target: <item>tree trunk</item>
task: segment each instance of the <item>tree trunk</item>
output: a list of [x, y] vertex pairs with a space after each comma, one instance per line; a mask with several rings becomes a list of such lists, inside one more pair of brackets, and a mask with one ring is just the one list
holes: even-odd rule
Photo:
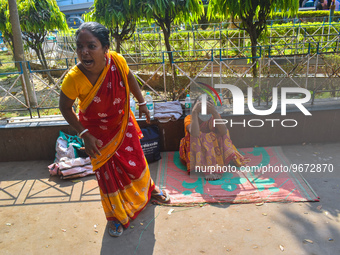
[[172, 88], [172, 95], [171, 95], [173, 102], [176, 98], [176, 94], [177, 82], [177, 74], [174, 68], [173, 67], [173, 56], [172, 52], [169, 37], [170, 39], [170, 35], [169, 35], [165, 33], [164, 36], [165, 43], [167, 50], [168, 55], [171, 69], [173, 83]]
[[173, 57], [171, 49], [170, 40], [170, 33], [169, 33], [166, 31], [164, 31], [165, 27], [164, 30], [162, 27], [163, 31], [165, 44], [167, 52], [169, 59], [170, 64], [174, 63], [173, 62]]
[[6, 34], [6, 35], [8, 39], [8, 40], [5, 41], [7, 42], [9, 46], [12, 51], [13, 55], [13, 60], [16, 60], [14, 59], [15, 53], [14, 42], [13, 35], [11, 34]]
[[[27, 68], [24, 55], [23, 43], [21, 33], [19, 18], [16, 1], [14, 0], [8, 0], [10, 16], [10, 20], [12, 25], [13, 41], [13, 46], [15, 49], [15, 59], [16, 61], [20, 61], [22, 63], [23, 75], [24, 79], [22, 81], [23, 91], [25, 96], [26, 102], [27, 105], [31, 107], [37, 107], [37, 101], [36, 96], [34, 92], [34, 88], [32, 87], [30, 82]], [[24, 84], [26, 84], [26, 89], [24, 85]]]
[[120, 36], [115, 36], [117, 37], [113, 37], [115, 38], [116, 48], [116, 52], [119, 53], [120, 53], [121, 49], [122, 38], [121, 40]]
[[51, 75], [49, 70], [48, 70], [49, 68], [47, 64], [45, 56], [43, 50], [41, 46], [37, 46], [39, 47], [36, 50], [36, 52], [38, 56], [40, 62], [43, 68], [43, 70], [47, 70], [45, 72], [48, 78], [50, 84], [54, 84], [54, 81]]
[[163, 24], [161, 24], [161, 27], [163, 32], [165, 44], [167, 52], [169, 59], [171, 70], [173, 82], [172, 89], [172, 94], [171, 96], [174, 101], [176, 98], [177, 76], [177, 75], [173, 67], [173, 56], [170, 43], [170, 23], [167, 27]]
[[251, 43], [252, 63], [253, 65], [252, 70], [253, 76], [255, 79], [258, 75], [257, 64], [257, 37], [255, 29], [254, 29], [249, 32]]

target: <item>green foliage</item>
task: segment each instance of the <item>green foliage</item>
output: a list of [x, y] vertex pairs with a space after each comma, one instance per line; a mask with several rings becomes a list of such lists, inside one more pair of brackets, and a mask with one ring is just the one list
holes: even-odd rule
[[[34, 50], [44, 70], [48, 70], [48, 66], [42, 46], [46, 36], [49, 31], [56, 29], [63, 31], [68, 31], [68, 28], [65, 16], [60, 10], [55, 0], [20, 0], [18, 3], [18, 11], [23, 38], [27, 45]], [[54, 82], [49, 72], [48, 73], [49, 82], [52, 83]]]
[[[300, 18], [310, 18], [321, 17], [325, 17], [329, 16], [330, 12], [329, 10], [323, 10], [321, 11], [298, 11], [295, 16], [294, 14], [293, 16]], [[279, 19], [283, 17], [289, 17], [286, 15], [284, 15], [280, 12], [275, 12], [270, 15], [271, 20], [272, 19]], [[335, 11], [334, 14], [335, 17], [339, 17], [340, 15], [340, 11]]]
[[[60, 11], [58, 6], [55, 0], [19, 0], [17, 4], [18, 4], [18, 12], [20, 21], [20, 25], [23, 32], [38, 33], [44, 33], [44, 31], [49, 31], [57, 29], [61, 31], [67, 31], [68, 28], [64, 14]], [[9, 13], [8, 4], [8, 0], [0, 0], [0, 29], [3, 33], [12, 34], [12, 30]]]
[[8, 18], [9, 18], [8, 7], [8, 1], [6, 0], [0, 0], [0, 32], [1, 30], [4, 34], [8, 29], [9, 31], [8, 26], [12, 26], [11, 25]]
[[0, 0], [0, 31], [1, 31], [6, 42], [8, 43], [12, 50], [13, 51], [12, 32], [12, 27], [9, 18], [9, 13], [8, 0]]
[[163, 33], [166, 49], [168, 52], [169, 58], [169, 62], [172, 63], [173, 57], [170, 52], [172, 49], [170, 43], [170, 37], [172, 25], [175, 24], [189, 23], [190, 25], [193, 21], [197, 22], [200, 17], [204, 14], [204, 8], [201, 0], [143, 0], [143, 12], [145, 15], [146, 19], [149, 23], [154, 22], [161, 28]]
[[210, 0], [208, 10], [208, 18], [216, 17], [216, 16], [222, 19], [228, 18], [233, 20], [240, 19], [241, 23], [239, 28], [247, 31], [250, 37], [252, 49], [252, 56], [254, 65], [253, 70], [253, 76], [256, 77], [257, 75], [256, 59], [257, 53], [256, 47], [258, 38], [260, 38], [262, 33], [267, 28], [267, 21], [274, 12], [276, 10], [281, 10], [282, 15], [287, 14], [289, 17], [294, 15], [298, 10], [299, 4], [299, 0], [270, 0], [272, 1], [264, 0]]
[[141, 6], [142, 8], [142, 1], [134, 0], [94, 0], [94, 8], [92, 11], [85, 15], [85, 21], [96, 21], [106, 26], [111, 32], [111, 36], [115, 38], [117, 44], [116, 47], [116, 51], [120, 52], [121, 41], [128, 40], [132, 36], [135, 31], [136, 22], [142, 17]]
[[[11, 73], [16, 72], [18, 71], [14, 64], [12, 63], [13, 59], [13, 57], [11, 53], [10, 52], [6, 52], [0, 51], [0, 64], [1, 62], [0, 69], [0, 74], [7, 73]], [[6, 79], [7, 77], [3, 75], [0, 75], [0, 80], [5, 78]]]
[[[311, 53], [316, 52], [317, 43], [320, 43], [319, 52], [327, 52], [336, 51], [338, 31], [340, 30], [340, 23], [330, 23], [315, 22], [313, 23], [296, 23], [274, 24], [268, 27], [267, 35], [259, 38], [258, 42], [263, 48], [268, 48], [268, 45], [272, 45], [271, 50], [271, 55], [277, 55], [281, 52], [286, 55], [301, 54], [307, 54], [309, 45], [311, 42]], [[249, 59], [251, 43], [249, 37], [245, 31], [237, 29], [226, 29], [212, 30], [179, 31], [171, 33], [170, 40], [172, 51], [195, 50], [204, 50], [215, 49], [214, 54], [218, 58], [220, 48], [228, 49], [228, 57], [238, 57], [243, 50], [247, 47], [247, 52], [243, 54]], [[131, 39], [124, 42], [122, 54], [126, 54], [156, 52], [166, 51], [164, 44], [164, 35], [160, 32], [155, 33], [135, 33]], [[75, 37], [70, 34], [66, 41], [71, 42]], [[192, 53], [187, 52], [185, 56], [189, 61]], [[268, 53], [268, 51], [262, 51], [262, 54]]]
[[193, 21], [197, 22], [200, 17], [204, 14], [204, 8], [201, 0], [144, 0], [143, 13], [145, 13], [147, 21], [155, 21], [161, 28], [163, 24], [168, 23], [172, 24], [190, 23]]
[[19, 0], [18, 3], [18, 10], [20, 21], [21, 28], [23, 32], [38, 33], [44, 33], [45, 31], [49, 31], [57, 29], [64, 31], [68, 31], [68, 27], [66, 22], [65, 15], [60, 11], [58, 6], [55, 0]]
[[254, 19], [260, 20], [262, 15], [272, 15], [277, 10], [283, 10], [279, 13], [282, 15], [286, 15], [289, 17], [293, 16], [298, 10], [299, 6], [299, 0], [271, 0], [273, 1], [264, 0], [210, 0], [208, 10], [208, 17], [213, 18], [216, 14], [220, 19], [231, 18], [239, 18], [241, 19], [248, 16], [254, 16]]
[[[17, 4], [18, 11], [20, 22], [21, 29], [24, 34], [32, 41], [31, 37], [38, 38], [40, 40], [35, 39], [31, 44], [36, 47], [40, 47], [48, 31], [57, 29], [61, 31], [67, 31], [68, 28], [64, 14], [60, 11], [58, 6], [55, 0], [19, 0]], [[0, 0], [0, 29], [3, 33], [6, 40], [10, 45], [13, 50], [12, 35], [12, 27], [10, 21], [8, 2], [7, 0]]]
[[[146, 19], [149, 23], [154, 22], [161, 28], [163, 33], [166, 50], [168, 52], [169, 62], [171, 64], [173, 63], [173, 59], [172, 48], [170, 44], [170, 38], [172, 26], [174, 23], [179, 25], [183, 23], [187, 24], [187, 23], [191, 24], [193, 21], [197, 22], [200, 17], [204, 14], [204, 8], [201, 0], [143, 0], [143, 11]], [[177, 75], [172, 68], [172, 64], [171, 67], [173, 74], [172, 99], [176, 98], [175, 97], [177, 82]]]
[[219, 21], [218, 18], [212, 18], [209, 20], [207, 16], [208, 10], [208, 5], [204, 5], [204, 14], [199, 18], [198, 23], [199, 24], [200, 24], [202, 29], [204, 30], [208, 28], [209, 27], [209, 23], [217, 23]]
[[114, 27], [117, 25], [122, 26], [126, 23], [126, 19], [134, 19], [138, 20], [140, 13], [140, 1], [128, 0], [115, 0], [111, 1], [103, 0], [94, 0], [94, 9], [90, 14], [96, 21], [100, 22], [108, 27]]

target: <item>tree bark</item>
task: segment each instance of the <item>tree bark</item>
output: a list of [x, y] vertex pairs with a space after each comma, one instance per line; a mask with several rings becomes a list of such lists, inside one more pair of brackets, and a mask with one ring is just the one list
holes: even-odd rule
[[116, 47], [116, 52], [119, 53], [120, 53], [121, 49], [121, 47], [122, 39], [118, 36], [115, 37]]
[[37, 53], [39, 52], [40, 54], [40, 58], [38, 54], [38, 56], [40, 61], [42, 65], [44, 70], [46, 70], [46, 75], [47, 73], [48, 79], [50, 84], [54, 84], [54, 81], [49, 70], [49, 69], [44, 53], [40, 43], [40, 46], [38, 46]]
[[167, 52], [167, 53], [169, 57], [170, 64], [172, 64], [173, 60], [173, 57], [171, 49], [170, 40], [170, 29], [168, 32], [168, 28], [166, 26], [162, 25], [161, 26], [163, 32], [165, 44]]
[[160, 23], [160, 25], [162, 29], [164, 37], [165, 44], [167, 52], [169, 59], [171, 70], [173, 83], [172, 86], [172, 94], [171, 96], [174, 101], [176, 98], [177, 76], [177, 75], [173, 67], [173, 56], [170, 43], [170, 34], [171, 24], [168, 24]]
[[256, 78], [258, 76], [257, 63], [257, 38], [254, 36], [250, 35], [251, 42], [251, 46], [252, 60], [253, 67], [252, 68], [253, 77]]
[[[27, 68], [24, 55], [23, 41], [22, 40], [20, 24], [19, 18], [16, 1], [14, 0], [8, 0], [10, 16], [10, 20], [12, 25], [13, 39], [13, 46], [15, 49], [15, 60], [20, 62], [22, 63], [23, 75], [22, 86], [26, 101], [26, 104], [31, 107], [37, 107], [37, 101], [33, 86], [32, 86], [30, 82]], [[25, 85], [26, 83], [26, 87], [25, 89]]]
[[13, 60], [16, 60], [14, 59], [15, 53], [14, 42], [13, 35], [12, 34], [8, 34], [6, 33], [7, 40], [6, 41], [12, 51], [13, 55]]

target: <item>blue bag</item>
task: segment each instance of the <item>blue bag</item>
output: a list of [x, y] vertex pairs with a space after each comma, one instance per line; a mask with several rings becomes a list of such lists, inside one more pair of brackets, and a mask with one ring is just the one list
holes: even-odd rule
[[160, 160], [161, 159], [160, 150], [160, 141], [159, 130], [157, 126], [156, 125], [152, 125], [144, 128], [140, 128], [144, 136], [140, 141], [144, 154], [148, 162], [149, 163]]

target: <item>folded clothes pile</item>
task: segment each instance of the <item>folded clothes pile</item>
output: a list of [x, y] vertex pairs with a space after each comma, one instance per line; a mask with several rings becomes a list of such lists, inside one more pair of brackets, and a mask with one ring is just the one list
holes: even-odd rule
[[173, 101], [169, 102], [155, 103], [154, 110], [154, 118], [158, 120], [163, 123], [170, 121], [170, 120], [175, 121], [179, 119], [182, 116], [183, 112], [182, 107], [179, 101]]

